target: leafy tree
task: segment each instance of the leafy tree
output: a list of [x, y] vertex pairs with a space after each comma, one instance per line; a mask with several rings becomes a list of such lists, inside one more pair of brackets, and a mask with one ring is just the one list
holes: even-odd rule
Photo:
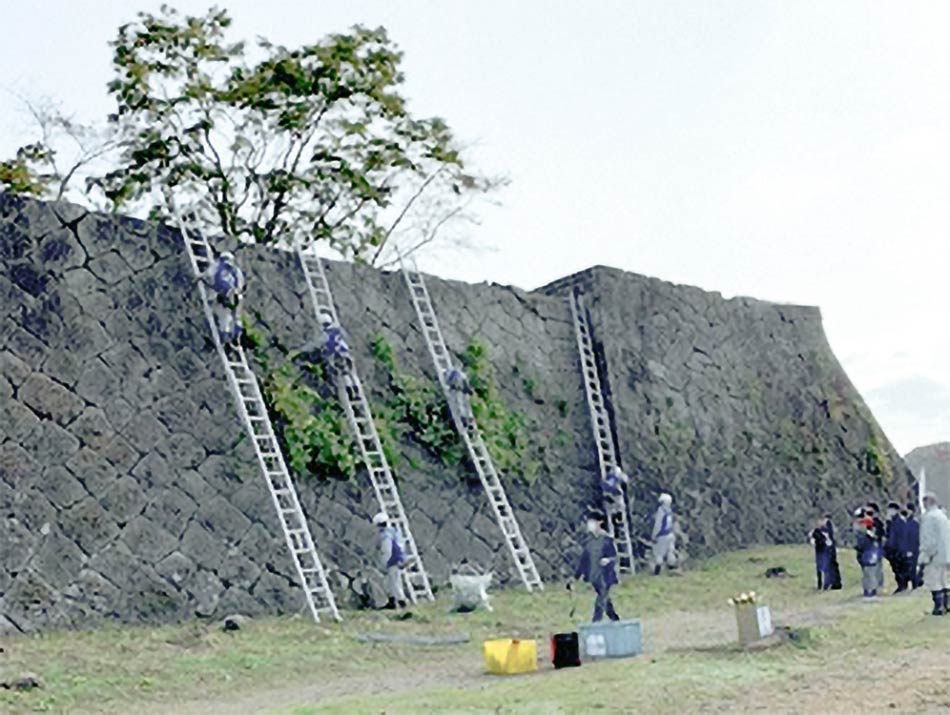
[[[460, 146], [443, 119], [412, 116], [400, 91], [402, 55], [382, 28], [357, 27], [292, 50], [260, 38], [252, 47], [230, 39], [231, 19], [226, 11], [214, 8], [199, 16], [185, 16], [165, 5], [158, 14], [140, 13], [136, 21], [121, 26], [112, 44], [114, 77], [107, 88], [117, 105], [101, 133], [65, 119], [61, 113], [34, 114], [44, 140], [21, 149], [17, 158], [0, 164], [0, 188], [52, 198], [60, 197], [77, 179], [86, 179], [88, 194], [123, 212], [162, 215], [154, 206], [157, 193], [172, 191], [177, 204], [207, 236], [223, 235], [262, 244], [324, 241], [347, 257], [379, 265], [391, 260], [397, 250], [405, 255], [446, 236], [451, 229], [475, 220], [473, 205], [507, 183], [504, 178], [480, 175], [467, 170]], [[80, 150], [65, 167], [57, 164], [62, 139], [70, 139]], [[105, 158], [109, 166], [93, 173], [77, 171]]]
[[[324, 241], [347, 256], [377, 263], [397, 231], [424, 220], [437, 233], [437, 224], [458, 218], [471, 197], [495, 189], [500, 181], [467, 173], [456, 141], [443, 119], [413, 117], [398, 90], [402, 80], [401, 55], [383, 30], [356, 26], [348, 33], [331, 35], [311, 45], [290, 49], [260, 39], [253, 50], [226, 37], [232, 21], [224, 10], [213, 9], [201, 17], [184, 17], [165, 6], [159, 15], [141, 13], [137, 22], [122, 26], [113, 44], [115, 77], [108, 87], [118, 106], [110, 119], [117, 131], [122, 150], [116, 169], [103, 176], [98, 184], [117, 207], [136, 203], [157, 190], [173, 189], [178, 203], [197, 219], [200, 229], [265, 244]], [[440, 216], [430, 215], [435, 204]]]
[[36, 143], [23, 146], [18, 149], [14, 158], [0, 162], [0, 189], [8, 190], [17, 193], [41, 196], [45, 194], [56, 178], [54, 174], [49, 172], [49, 163], [52, 157], [52, 149], [41, 143]]
[[107, 205], [90, 197], [83, 189], [92, 175], [109, 167], [109, 159], [117, 148], [109, 127], [99, 128], [82, 122], [64, 112], [57, 103], [45, 98], [37, 99], [15, 94], [16, 98], [29, 117], [34, 131], [39, 134], [38, 141], [20, 148], [15, 158], [0, 163], [0, 189], [55, 200], [67, 199], [81, 203], [95, 203], [97, 208], [106, 209]]

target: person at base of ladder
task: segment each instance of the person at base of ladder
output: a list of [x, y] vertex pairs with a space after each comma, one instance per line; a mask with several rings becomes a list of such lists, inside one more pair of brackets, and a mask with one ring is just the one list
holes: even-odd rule
[[468, 429], [473, 423], [474, 417], [471, 405], [471, 397], [473, 391], [466, 375], [461, 369], [453, 366], [445, 371], [444, 377], [452, 402], [451, 406], [453, 413], [457, 415], [464, 428]]
[[236, 264], [234, 254], [225, 250], [215, 261], [210, 262], [205, 272], [200, 278], [215, 294], [215, 299], [212, 304], [212, 312], [222, 344], [231, 344], [238, 340], [242, 331], [240, 311], [245, 283], [242, 271]]
[[616, 465], [610, 467], [602, 481], [601, 485], [608, 517], [616, 524], [620, 523], [625, 506], [623, 495], [623, 486], [629, 482], [629, 477]]
[[[581, 578], [591, 584], [595, 591], [596, 597], [592, 620], [596, 622], [601, 621], [605, 612], [610, 620], [615, 621], [620, 620], [609, 595], [610, 588], [618, 583], [616, 572], [617, 553], [614, 541], [606, 531], [607, 517], [601, 512], [593, 510], [587, 516], [586, 526], [589, 536], [574, 574], [575, 579]], [[568, 582], [568, 589], [573, 588]]]
[[345, 389], [349, 397], [353, 397], [354, 382], [352, 378], [352, 361], [349, 348], [341, 327], [334, 321], [332, 315], [328, 312], [321, 312], [319, 320], [322, 331], [319, 343], [319, 348], [323, 358], [337, 380], [339, 389]]
[[950, 581], [947, 574], [950, 569], [950, 522], [947, 515], [940, 507], [936, 495], [932, 492], [927, 492], [923, 499], [925, 512], [920, 523], [919, 563], [923, 571], [923, 586], [931, 592], [933, 601], [933, 615], [940, 616], [947, 614]]
[[374, 516], [372, 522], [379, 528], [379, 562], [381, 570], [385, 572], [385, 581], [388, 600], [383, 609], [405, 608], [407, 604], [403, 588], [402, 571], [406, 564], [406, 555], [401, 534], [394, 526], [390, 526], [388, 516], [381, 512]]
[[659, 498], [659, 505], [656, 513], [652, 535], [654, 564], [654, 575], [660, 575], [664, 562], [670, 570], [676, 567], [675, 537], [675, 519], [672, 509], [672, 496], [664, 492]]

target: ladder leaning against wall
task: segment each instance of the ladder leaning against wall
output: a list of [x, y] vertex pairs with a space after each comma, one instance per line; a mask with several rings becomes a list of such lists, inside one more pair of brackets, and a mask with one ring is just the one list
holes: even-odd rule
[[[568, 297], [574, 327], [586, 397], [598, 458], [601, 481], [605, 479], [610, 467], [619, 467], [608, 414], [598, 373], [589, 317], [580, 294], [572, 287]], [[620, 485], [621, 516], [619, 524], [615, 524], [612, 518], [608, 518], [608, 532], [615, 541], [618, 553], [618, 564], [620, 572], [635, 572], [635, 564], [629, 526], [628, 505], [624, 485]], [[610, 511], [605, 499], [604, 510], [606, 514]]]
[[494, 466], [478, 425], [474, 419], [467, 425], [463, 424], [461, 416], [456, 413], [446, 376], [453, 366], [422, 274], [403, 263], [402, 270], [422, 331], [436, 370], [440, 386], [449, 404], [455, 426], [461, 436], [490, 502], [497, 522], [504, 536], [510, 553], [523, 583], [529, 591], [543, 590], [543, 584], [510, 504], [499, 476]]
[[[351, 429], [356, 437], [361, 456], [366, 467], [380, 508], [400, 531], [404, 539], [407, 553], [407, 564], [403, 572], [403, 578], [410, 598], [414, 603], [424, 599], [434, 600], [432, 589], [414, 538], [391, 470], [386, 459], [365, 392], [351, 357], [350, 386], [346, 389], [340, 389], [340, 397]], [[331, 315], [335, 324], [340, 325], [330, 287], [320, 258], [312, 248], [297, 247], [297, 255], [305, 277], [316, 319], [319, 324], [320, 314], [325, 312]]]
[[329, 613], [336, 621], [341, 619], [293, 482], [275, 435], [258, 382], [240, 344], [224, 344], [219, 334], [212, 308], [208, 290], [201, 279], [214, 258], [210, 245], [199, 232], [186, 226], [180, 212], [170, 197], [165, 198], [180, 232], [193, 272], [198, 281], [198, 287], [206, 318], [209, 324], [216, 350], [222, 362], [240, 416], [255, 452], [260, 470], [266, 481], [287, 545], [303, 587], [307, 604], [313, 619], [319, 623], [321, 613]]

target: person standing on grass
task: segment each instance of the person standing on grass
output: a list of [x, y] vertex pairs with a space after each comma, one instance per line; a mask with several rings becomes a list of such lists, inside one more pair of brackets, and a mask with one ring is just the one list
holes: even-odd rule
[[659, 496], [659, 505], [655, 517], [652, 535], [654, 563], [654, 575], [658, 576], [661, 572], [664, 562], [670, 570], [676, 566], [675, 533], [674, 515], [672, 509], [672, 498], [670, 494], [664, 493]]
[[822, 518], [817, 520], [812, 531], [809, 536], [809, 540], [815, 549], [817, 584], [818, 590], [830, 590], [833, 581], [832, 566], [832, 555], [833, 543], [826, 529], [826, 520]]
[[402, 572], [406, 564], [406, 555], [401, 534], [395, 527], [390, 525], [388, 516], [381, 511], [373, 517], [373, 524], [377, 526], [379, 531], [379, 564], [381, 569], [385, 574], [385, 581], [388, 598], [387, 604], [383, 608], [392, 610], [406, 607], [406, 599], [403, 587]]
[[873, 527], [874, 537], [877, 542], [881, 556], [876, 566], [877, 585], [876, 590], [883, 590], [884, 584], [883, 546], [886, 538], [886, 526], [884, 522], [880, 517], [881, 512], [879, 506], [874, 502], [869, 502], [865, 508], [867, 518], [871, 520]]
[[831, 513], [826, 513], [823, 518], [824, 522], [823, 530], [827, 535], [831, 544], [830, 550], [831, 572], [831, 590], [841, 590], [843, 586], [841, 576], [839, 563], [837, 557], [837, 544], [834, 527]]
[[864, 509], [860, 509], [855, 512], [854, 530], [857, 538], [855, 547], [857, 559], [862, 571], [862, 585], [864, 598], [868, 599], [876, 597], [879, 586], [878, 568], [881, 560], [881, 547], [876, 535], [873, 519], [867, 515]]
[[620, 620], [609, 594], [610, 588], [618, 583], [616, 572], [617, 551], [613, 540], [606, 531], [608, 517], [602, 512], [593, 509], [588, 515], [586, 525], [589, 536], [586, 542], [579, 562], [574, 574], [574, 579], [582, 579], [590, 583], [596, 594], [592, 622], [601, 621], [605, 612], [610, 620], [615, 621]]
[[925, 510], [920, 527], [919, 563], [923, 568], [923, 586], [932, 593], [933, 607], [932, 615], [941, 616], [946, 614], [948, 602], [948, 562], [950, 562], [950, 521], [944, 511], [940, 508], [936, 495], [932, 492], [926, 492], [923, 501]]
[[895, 594], [905, 592], [908, 586], [906, 561], [903, 547], [906, 540], [907, 525], [900, 511], [899, 505], [895, 502], [889, 502], [887, 509], [887, 519], [885, 541], [883, 553], [891, 567], [897, 586]]
[[906, 507], [906, 524], [904, 549], [910, 584], [914, 590], [922, 586], [922, 579], [918, 569], [920, 524], [916, 516], [917, 511], [915, 503], [908, 503]]

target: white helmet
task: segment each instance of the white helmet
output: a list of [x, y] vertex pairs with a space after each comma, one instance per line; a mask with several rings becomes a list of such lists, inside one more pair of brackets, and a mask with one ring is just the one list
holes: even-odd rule
[[233, 253], [229, 250], [221, 253], [220, 258], [224, 260], [233, 261], [235, 257]]
[[333, 318], [331, 314], [326, 311], [321, 312], [319, 317], [319, 321], [322, 326], [327, 326], [333, 324]]
[[672, 505], [672, 496], [667, 493], [662, 493], [659, 498], [659, 503], [668, 506]]
[[387, 514], [383, 512], [379, 512], [372, 519], [372, 523], [377, 526], [381, 526], [387, 524], [389, 520]]

